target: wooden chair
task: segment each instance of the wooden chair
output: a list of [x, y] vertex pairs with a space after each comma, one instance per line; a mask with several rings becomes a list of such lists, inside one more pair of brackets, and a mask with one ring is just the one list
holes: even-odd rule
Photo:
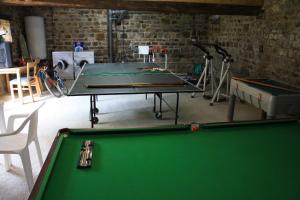
[[[25, 77], [21, 77], [21, 83], [22, 91], [24, 90], [28, 90], [30, 95], [32, 99], [32, 101], [34, 101], [32, 89], [34, 86], [39, 97], [40, 95], [41, 97], [41, 88], [39, 80], [39, 78], [37, 75], [37, 67], [38, 61], [33, 61], [35, 62], [27, 62], [27, 68], [26, 75]], [[10, 87], [12, 99], [14, 100], [15, 97], [13, 92], [18, 90], [18, 83], [17, 79], [12, 79], [10, 82]]]

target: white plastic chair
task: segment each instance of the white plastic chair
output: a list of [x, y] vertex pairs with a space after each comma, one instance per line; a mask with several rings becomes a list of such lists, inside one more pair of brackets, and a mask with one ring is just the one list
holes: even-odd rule
[[[4, 106], [3, 102], [0, 102], [0, 129], [1, 133], [7, 133], [7, 129], [5, 119], [4, 113], [4, 109], [3, 105]], [[9, 168], [9, 165], [7, 165], [11, 162], [10, 160], [10, 156], [6, 154], [4, 154], [4, 158], [5, 168], [8, 172]]]
[[[0, 154], [5, 154], [5, 166], [6, 170], [9, 170], [11, 163], [10, 157], [6, 154], [19, 154], [21, 158], [25, 174], [25, 176], [29, 191], [31, 191], [33, 184], [33, 179], [32, 170], [29, 152], [28, 147], [34, 140], [37, 151], [38, 157], [41, 167], [43, 163], [40, 147], [37, 136], [38, 114], [39, 109], [44, 103], [38, 106], [35, 110], [28, 114], [21, 114], [11, 115], [8, 119], [7, 129], [5, 126], [5, 121], [3, 111], [3, 103], [1, 103], [0, 110], [1, 114], [0, 115], [0, 122], [2, 134], [0, 134]], [[14, 131], [14, 121], [19, 118], [25, 118], [25, 119], [18, 128]], [[20, 133], [26, 128], [28, 123], [28, 130], [27, 134]]]

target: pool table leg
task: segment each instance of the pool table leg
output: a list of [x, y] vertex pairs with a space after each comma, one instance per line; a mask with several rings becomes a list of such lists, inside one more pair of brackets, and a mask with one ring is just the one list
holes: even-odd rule
[[228, 122], [232, 122], [233, 121], [235, 106], [236, 96], [232, 94], [231, 93], [229, 100], [228, 114], [227, 117]]

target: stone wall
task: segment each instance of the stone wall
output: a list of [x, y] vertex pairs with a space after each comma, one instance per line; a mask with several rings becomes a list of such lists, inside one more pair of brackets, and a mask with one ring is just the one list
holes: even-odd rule
[[208, 25], [208, 40], [211, 42], [216, 42], [223, 46], [232, 54], [235, 61], [233, 65], [234, 74], [241, 76], [264, 77], [270, 78], [295, 85], [300, 86], [300, 12], [300, 2], [288, 0], [265, 0], [264, 10], [266, 11], [260, 16], [253, 17], [237, 16], [221, 16], [219, 20], [215, 20], [211, 16]]
[[107, 27], [106, 16], [106, 11], [102, 10], [86, 9], [66, 9], [54, 8], [52, 17], [53, 23], [53, 28], [52, 32], [53, 36], [53, 42], [52, 51], [72, 51], [74, 42], [79, 40], [84, 42], [85, 46], [85, 50], [90, 50], [95, 52], [95, 58], [96, 62], [107, 62], [107, 52], [106, 31]]
[[[207, 40], [207, 17], [201, 15], [167, 14], [151, 12], [133, 12], [131, 11], [126, 19], [119, 25], [113, 24], [114, 50], [115, 60], [118, 62], [124, 61], [131, 62], [142, 61], [142, 58], [137, 55], [135, 47], [139, 45], [147, 45], [164, 48], [168, 48], [168, 67], [177, 72], [184, 72], [192, 70], [194, 64], [204, 62], [200, 51], [191, 45], [191, 36]], [[79, 40], [84, 42], [85, 46], [85, 50], [90, 50], [95, 52], [95, 61], [101, 63], [108, 61], [107, 44], [107, 15], [106, 10], [92, 9], [51, 8], [45, 7], [0, 7], [1, 13], [6, 14], [12, 17], [13, 49], [13, 59], [15, 63], [20, 57], [20, 50], [18, 40], [21, 31], [25, 36], [24, 25], [24, 16], [40, 16], [44, 17], [45, 22], [47, 49], [48, 58], [51, 59], [52, 51], [72, 51], [74, 42]], [[156, 54], [156, 62], [163, 64], [164, 58]]]
[[[113, 25], [114, 35], [114, 52], [116, 61], [143, 61], [138, 55], [134, 54], [136, 46], [141, 45], [159, 46], [168, 49], [168, 66], [176, 72], [184, 72], [191, 71], [195, 63], [204, 63], [201, 51], [191, 45], [191, 38], [194, 37], [203, 42], [217, 42], [231, 53], [234, 59], [233, 68], [234, 74], [239, 76], [266, 77], [275, 79], [295, 85], [300, 85], [300, 2], [295, 0], [265, 0], [265, 12], [259, 16], [222, 16], [218, 19], [214, 16], [157, 13], [153, 12], [136, 12], [130, 11], [128, 17], [119, 25]], [[21, 56], [18, 42], [19, 34], [24, 31], [24, 16], [34, 15], [43, 16], [45, 20], [48, 58], [51, 58], [52, 51], [72, 51], [74, 41], [80, 40], [85, 42], [85, 50], [91, 50], [95, 52], [95, 62], [107, 62], [107, 15], [106, 10], [88, 9], [83, 9], [35, 7], [10, 7], [0, 6], [0, 14], [11, 16], [12, 20], [11, 25], [13, 37], [12, 49], [14, 63]], [[221, 58], [215, 54], [215, 64], [220, 65]], [[163, 62], [163, 57], [157, 56], [157, 62]]]
[[[124, 44], [126, 55], [126, 61], [141, 61], [142, 59], [132, 53], [134, 48], [139, 45], [148, 45], [154, 47], [168, 48], [168, 67], [177, 72], [185, 72], [191, 70], [195, 63], [203, 62], [201, 53], [191, 45], [191, 39], [193, 36], [204, 40], [206, 37], [207, 24], [205, 16], [199, 15], [191, 16], [193, 15], [173, 14], [167, 14], [143, 12], [129, 12], [128, 19], [124, 20], [123, 24], [114, 27], [114, 32], [117, 33], [115, 39], [117, 43], [115, 51], [117, 52], [116, 59], [120, 61], [121, 60], [120, 55], [124, 54], [122, 43], [122, 37], [124, 37]], [[163, 64], [164, 60], [165, 59], [156, 54], [156, 62]], [[124, 29], [124, 35], [123, 32], [123, 27]]]
[[[192, 68], [195, 63], [203, 62], [200, 54], [191, 46], [190, 41], [193, 31], [193, 27], [197, 27], [194, 32], [197, 37], [205, 38], [206, 34], [206, 17], [199, 15], [194, 17], [190, 15], [168, 14], [141, 12], [129, 12], [128, 18], [124, 20], [121, 25], [117, 25], [113, 22], [114, 52], [116, 62], [120, 62], [124, 60], [128, 62], [141, 61], [138, 55], [134, 54], [134, 47], [138, 45], [146, 45], [163, 47], [168, 49], [168, 56], [169, 66], [176, 71], [185, 71]], [[47, 25], [47, 32], [52, 33], [47, 36], [47, 44], [49, 47], [49, 55], [53, 51], [68, 51], [72, 50], [73, 44], [76, 40], [84, 41], [85, 46], [85, 50], [91, 50], [95, 52], [95, 60], [100, 63], [108, 61], [107, 51], [107, 15], [106, 10], [88, 9], [68, 9], [52, 8], [52, 15], [44, 15]], [[157, 62], [163, 62], [163, 58], [156, 56]]]
[[[130, 11], [128, 17], [119, 25], [113, 23], [114, 49], [115, 60], [119, 62], [126, 60], [127, 62], [142, 61], [140, 57], [134, 53], [135, 47], [139, 45], [147, 45], [164, 48], [168, 48], [168, 62], [170, 68], [178, 72], [184, 72], [192, 69], [195, 63], [203, 62], [201, 53], [193, 47], [190, 42], [192, 35], [199, 38], [206, 39], [206, 24], [207, 17], [201, 15], [165, 14], [152, 12], [136, 12]], [[78, 40], [83, 41], [85, 45], [85, 50], [91, 50], [95, 52], [95, 58], [96, 62], [107, 62], [108, 58], [107, 53], [107, 15], [106, 10], [93, 9], [49, 8], [44, 8], [30, 7], [25, 9], [25, 13], [29, 13], [33, 15], [43, 16], [45, 20], [48, 56], [51, 58], [51, 51], [71, 51], [73, 48], [73, 43]], [[157, 54], [156, 61], [161, 63], [165, 60]]]

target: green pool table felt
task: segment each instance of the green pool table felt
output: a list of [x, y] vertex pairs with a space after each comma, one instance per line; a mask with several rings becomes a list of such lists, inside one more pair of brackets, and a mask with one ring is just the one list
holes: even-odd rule
[[[152, 134], [140, 128], [140, 134], [133, 134], [129, 131], [123, 135], [106, 134], [91, 134], [87, 131], [72, 130], [68, 137], [61, 137], [57, 148], [41, 186], [38, 199], [65, 199], [142, 200], [152, 200], [156, 199], [171, 200], [195, 200], [228, 199], [232, 200], [259, 199], [300, 199], [300, 193], [300, 126], [296, 123], [288, 123], [284, 124], [278, 124], [255, 126], [254, 125], [229, 127], [204, 127], [198, 132], [192, 132], [188, 130], [158, 131]], [[93, 162], [92, 167], [88, 169], [77, 169], [77, 165], [81, 142], [87, 139], [94, 141]]]

